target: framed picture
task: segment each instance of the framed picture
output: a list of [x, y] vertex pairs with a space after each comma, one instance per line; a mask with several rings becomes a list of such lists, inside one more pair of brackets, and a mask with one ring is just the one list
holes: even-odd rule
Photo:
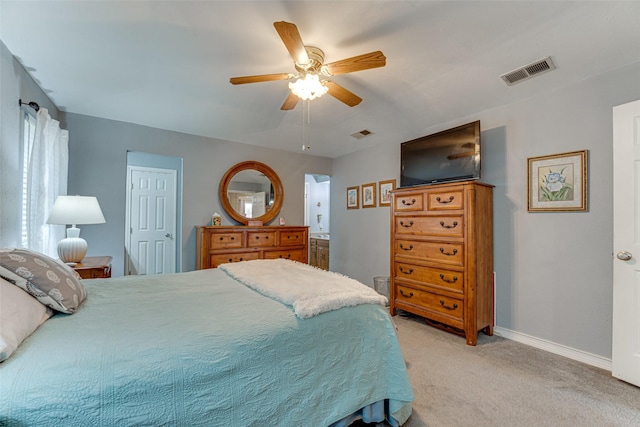
[[359, 207], [359, 187], [355, 186], [357, 187], [348, 187], [347, 190], [347, 209], [358, 209]]
[[376, 190], [377, 186], [375, 182], [374, 183], [362, 184], [362, 208], [373, 208], [377, 207]]
[[379, 206], [390, 206], [391, 202], [391, 191], [395, 189], [396, 185], [396, 181], [394, 178], [393, 180], [381, 181], [379, 183]]
[[528, 158], [528, 212], [554, 212], [587, 211], [587, 150], [545, 156]]

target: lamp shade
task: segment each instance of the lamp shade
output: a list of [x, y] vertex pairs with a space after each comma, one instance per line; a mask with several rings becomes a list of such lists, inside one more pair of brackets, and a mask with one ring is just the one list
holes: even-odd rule
[[67, 238], [61, 240], [57, 246], [58, 255], [63, 262], [70, 264], [74, 264], [82, 261], [87, 251], [87, 244], [85, 240], [79, 237], [80, 231], [75, 224], [98, 224], [106, 222], [96, 197], [88, 196], [58, 196], [55, 202], [47, 221], [48, 224], [70, 224], [73, 226], [67, 229]]
[[73, 224], [100, 224], [106, 222], [99, 204], [96, 197], [88, 196], [58, 196], [47, 221], [48, 224]]

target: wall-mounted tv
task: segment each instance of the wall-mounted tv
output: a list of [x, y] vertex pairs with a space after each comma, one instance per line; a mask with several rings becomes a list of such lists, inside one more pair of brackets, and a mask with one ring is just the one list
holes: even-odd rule
[[481, 170], [480, 155], [480, 120], [467, 124], [402, 143], [401, 148], [401, 172], [400, 187], [406, 187], [444, 182], [479, 179]]

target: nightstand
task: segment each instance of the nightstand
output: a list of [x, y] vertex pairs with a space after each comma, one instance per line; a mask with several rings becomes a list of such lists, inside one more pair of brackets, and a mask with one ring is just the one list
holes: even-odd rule
[[72, 268], [79, 274], [82, 279], [105, 278], [111, 278], [111, 266], [112, 256], [98, 256], [96, 257], [85, 257], [82, 262], [78, 263]]

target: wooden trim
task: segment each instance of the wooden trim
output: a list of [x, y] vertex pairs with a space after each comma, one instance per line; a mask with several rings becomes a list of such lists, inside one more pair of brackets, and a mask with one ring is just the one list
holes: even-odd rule
[[[284, 195], [283, 185], [277, 173], [267, 165], [256, 161], [246, 161], [237, 164], [230, 168], [224, 175], [220, 183], [219, 192], [220, 203], [227, 214], [239, 223], [246, 225], [249, 220], [254, 221], [261, 221], [266, 224], [272, 221], [279, 213], [283, 203]], [[274, 190], [274, 203], [262, 216], [254, 218], [246, 218], [235, 211], [229, 202], [227, 195], [229, 184], [233, 177], [239, 172], [245, 170], [256, 170], [264, 174], [270, 181]]]

